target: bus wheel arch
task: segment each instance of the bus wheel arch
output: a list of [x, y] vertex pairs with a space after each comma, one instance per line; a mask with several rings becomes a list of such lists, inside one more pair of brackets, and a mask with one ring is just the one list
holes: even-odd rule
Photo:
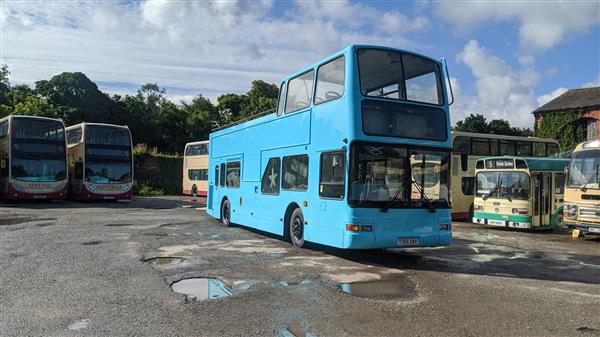
[[227, 197], [223, 197], [223, 198], [220, 205], [220, 220], [224, 225], [229, 226], [231, 225], [231, 205], [229, 200]]
[[284, 228], [284, 237], [289, 241], [296, 247], [301, 248], [304, 244], [304, 217], [301, 209], [297, 203], [291, 203], [286, 210]]

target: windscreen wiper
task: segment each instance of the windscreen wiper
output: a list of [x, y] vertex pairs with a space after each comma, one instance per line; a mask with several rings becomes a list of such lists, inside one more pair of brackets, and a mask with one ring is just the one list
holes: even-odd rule
[[395, 192], [393, 198], [389, 200], [385, 203], [381, 209], [381, 212], [386, 213], [389, 209], [395, 200], [397, 200], [397, 199], [399, 195], [405, 187], [406, 185], [406, 181], [403, 182], [403, 183], [399, 185], [399, 186]]
[[436, 208], [434, 207], [432, 202], [427, 196], [419, 184], [417, 184], [415, 180], [412, 180], [412, 184], [416, 187], [417, 191], [421, 194], [421, 201], [425, 201], [427, 205], [430, 212], [435, 213], [437, 212]]
[[499, 184], [495, 186], [495, 188], [487, 194], [481, 198], [485, 201], [497, 191], [499, 190], [500, 186], [501, 186], [503, 181], [501, 180]]

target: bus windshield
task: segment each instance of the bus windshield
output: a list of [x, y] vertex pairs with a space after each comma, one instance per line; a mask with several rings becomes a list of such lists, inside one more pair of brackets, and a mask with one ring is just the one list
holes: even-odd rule
[[448, 169], [449, 153], [444, 151], [429, 151], [413, 149], [398, 145], [390, 145], [371, 143], [354, 143], [352, 149], [351, 160], [349, 204], [355, 207], [381, 207], [393, 201], [392, 208], [407, 207], [420, 207], [424, 198], [441, 207], [448, 207], [449, 203], [448, 178]]
[[523, 172], [504, 172], [479, 172], [477, 175], [477, 181], [476, 194], [478, 197], [523, 200], [528, 200], [530, 192], [530, 180], [529, 175]]
[[600, 150], [589, 150], [574, 153], [571, 161], [569, 171], [568, 186], [570, 187], [600, 189]]
[[130, 146], [130, 138], [129, 133], [127, 129], [122, 127], [105, 126], [97, 125], [88, 125], [86, 132], [86, 144], [105, 145], [111, 145]]
[[132, 170], [130, 162], [116, 162], [114, 161], [110, 162], [106, 161], [88, 160], [86, 163], [86, 181], [93, 183], [99, 184], [122, 183], [126, 183], [131, 182], [131, 174]]
[[14, 118], [12, 126], [12, 149], [11, 178], [18, 180], [36, 182], [48, 182], [61, 181], [66, 179], [66, 159], [63, 124], [58, 121], [28, 118]]

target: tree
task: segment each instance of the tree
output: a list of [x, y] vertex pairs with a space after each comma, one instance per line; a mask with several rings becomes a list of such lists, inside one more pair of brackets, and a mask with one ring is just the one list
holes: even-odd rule
[[58, 106], [67, 106], [73, 108], [65, 111], [69, 113], [61, 117], [68, 124], [76, 124], [83, 121], [92, 122], [110, 122], [114, 119], [111, 114], [113, 110], [112, 103], [108, 95], [100, 91], [95, 83], [90, 80], [86, 75], [80, 72], [64, 72], [49, 79], [36, 82], [35, 90], [38, 94], [47, 99], [49, 103]]
[[454, 129], [456, 131], [483, 133], [488, 133], [501, 135], [524, 136], [532, 136], [533, 132], [528, 128], [511, 127], [508, 121], [501, 119], [494, 119], [488, 123], [485, 117], [479, 114], [475, 115], [471, 114], [462, 121], [458, 121]]
[[476, 115], [472, 114], [463, 120], [465, 121], [458, 121], [454, 129], [456, 131], [470, 132], [479, 133], [489, 133], [489, 127], [487, 123], [486, 119], [483, 115], [479, 114]]
[[10, 90], [9, 74], [8, 67], [7, 65], [4, 65], [0, 66], [0, 105], [5, 104], [6, 100], [6, 95]]

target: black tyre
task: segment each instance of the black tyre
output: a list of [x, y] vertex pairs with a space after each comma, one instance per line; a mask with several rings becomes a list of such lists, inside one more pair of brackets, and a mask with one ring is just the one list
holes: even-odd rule
[[304, 245], [304, 220], [302, 212], [300, 208], [296, 208], [292, 213], [290, 218], [288, 222], [289, 226], [289, 233], [291, 242], [294, 246], [299, 248]]
[[469, 222], [472, 222], [473, 221], [474, 213], [474, 206], [473, 204], [470, 206], [468, 218]]
[[226, 200], [222, 203], [221, 210], [221, 221], [224, 225], [229, 226], [231, 225], [231, 207], [229, 201], [230, 200]]
[[198, 190], [196, 185], [193, 185], [192, 188], [191, 193], [193, 197], [197, 197], [198, 194]]

